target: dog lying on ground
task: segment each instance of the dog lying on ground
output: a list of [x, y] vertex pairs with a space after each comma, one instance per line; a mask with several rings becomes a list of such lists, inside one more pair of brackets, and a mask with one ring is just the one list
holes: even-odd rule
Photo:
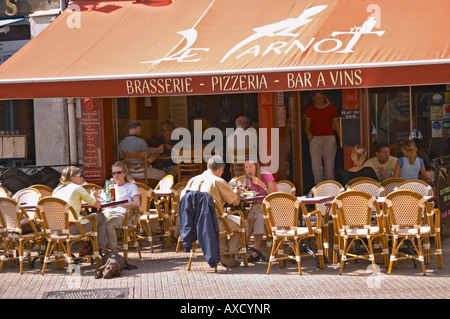
[[138, 267], [128, 263], [126, 259], [117, 252], [107, 251], [102, 258], [102, 266], [98, 270], [95, 276], [95, 280], [101, 278], [107, 279], [115, 277], [119, 277], [124, 269], [126, 270], [137, 269]]

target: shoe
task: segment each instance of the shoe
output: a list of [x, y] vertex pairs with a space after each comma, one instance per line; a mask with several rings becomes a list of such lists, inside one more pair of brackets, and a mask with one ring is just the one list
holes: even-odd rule
[[92, 255], [92, 250], [87, 243], [79, 252], [79, 257], [83, 257], [88, 255]]
[[241, 263], [241, 262], [229, 256], [225, 255], [223, 256], [221, 256], [221, 261], [220, 261], [223, 266], [228, 267], [238, 267]]

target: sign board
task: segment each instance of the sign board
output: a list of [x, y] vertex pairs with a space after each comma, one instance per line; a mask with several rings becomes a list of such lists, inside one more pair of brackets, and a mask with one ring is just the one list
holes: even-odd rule
[[341, 140], [342, 146], [353, 146], [361, 144], [361, 137], [360, 114], [360, 109], [343, 109], [341, 112]]
[[104, 179], [102, 171], [102, 155], [104, 152], [102, 149], [102, 112], [101, 105], [98, 105], [94, 99], [84, 99], [81, 108], [81, 126], [83, 145], [83, 163], [85, 178], [86, 181], [100, 184], [104, 182]]
[[26, 135], [0, 135], [0, 159], [18, 159], [27, 157], [27, 144]]
[[54, 9], [58, 9], [60, 6], [59, 0], [48, 0], [44, 1], [36, 0], [0, 0], [0, 19], [6, 19], [16, 17], [23, 17], [28, 15], [36, 11]]
[[[450, 179], [448, 175], [440, 173], [437, 185], [438, 205], [441, 215], [441, 221], [448, 229], [450, 226]], [[441, 227], [438, 224], [437, 227]]]

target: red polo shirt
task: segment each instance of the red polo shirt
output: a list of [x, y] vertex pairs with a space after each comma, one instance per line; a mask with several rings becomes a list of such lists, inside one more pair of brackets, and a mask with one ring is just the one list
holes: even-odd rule
[[334, 135], [334, 130], [332, 126], [332, 121], [340, 116], [339, 115], [336, 109], [333, 104], [329, 104], [323, 108], [319, 108], [315, 105], [309, 106], [306, 112], [305, 117], [311, 119], [311, 133], [315, 136], [319, 136]]

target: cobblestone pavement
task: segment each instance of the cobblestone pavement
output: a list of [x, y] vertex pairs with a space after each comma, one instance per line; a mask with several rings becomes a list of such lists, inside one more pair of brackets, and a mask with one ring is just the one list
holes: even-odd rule
[[414, 269], [412, 260], [402, 261], [390, 276], [382, 264], [377, 274], [373, 274], [368, 261], [349, 262], [342, 276], [338, 275], [339, 268], [338, 264], [326, 263], [324, 269], [318, 269], [313, 258], [302, 258], [303, 275], [298, 275], [296, 264], [288, 262], [286, 268], [280, 268], [274, 263], [270, 276], [266, 274], [267, 262], [250, 263], [248, 267], [226, 268], [219, 266], [217, 274], [212, 271], [201, 256], [193, 262], [192, 270], [187, 272], [188, 254], [183, 252], [175, 253], [174, 246], [163, 249], [159, 246], [155, 246], [155, 252], [151, 253], [147, 244], [142, 249], [142, 260], [133, 249], [130, 254], [130, 263], [139, 267], [134, 270], [125, 270], [120, 278], [107, 279], [94, 279], [95, 266], [83, 262], [70, 277], [65, 270], [56, 270], [54, 263], [47, 267], [46, 275], [42, 276], [39, 269], [32, 269], [26, 264], [24, 268], [24, 274], [20, 276], [18, 266], [12, 267], [6, 262], [0, 275], [0, 299], [42, 299], [47, 292], [57, 291], [117, 288], [129, 288], [128, 299], [186, 299], [190, 300], [215, 299], [299, 299], [303, 298], [340, 299], [447, 299], [450, 295], [450, 268], [448, 262], [450, 239], [445, 237], [443, 244], [444, 268], [438, 270], [436, 257], [426, 266], [427, 276], [422, 275], [420, 265]]

